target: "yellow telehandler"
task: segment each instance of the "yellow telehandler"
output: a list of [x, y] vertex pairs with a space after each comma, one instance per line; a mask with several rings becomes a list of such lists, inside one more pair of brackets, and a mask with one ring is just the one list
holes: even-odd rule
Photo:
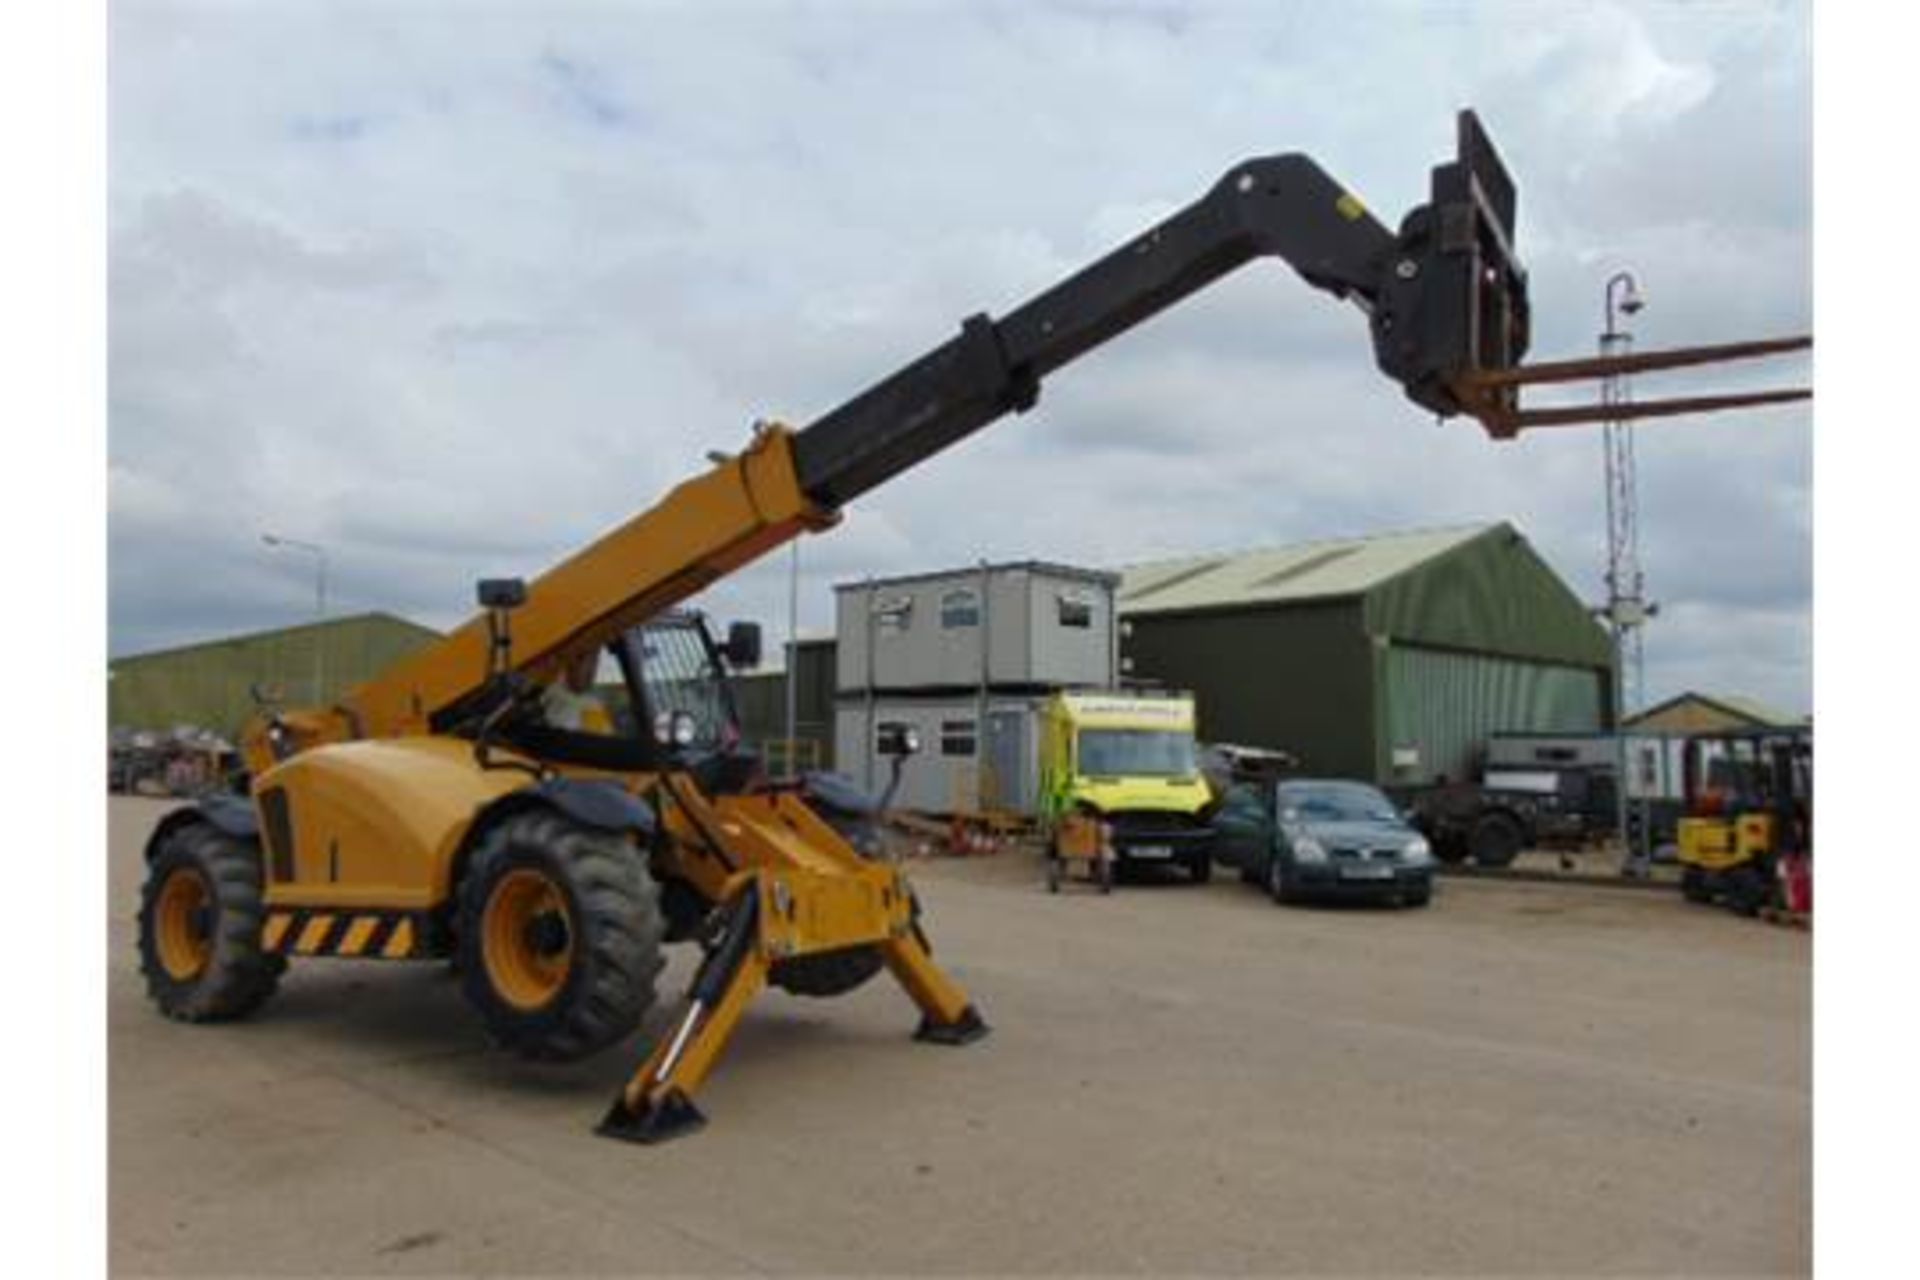
[[[1203, 197], [1000, 319], [972, 315], [955, 336], [802, 429], [759, 425], [747, 446], [535, 579], [481, 582], [478, 615], [440, 641], [326, 707], [263, 712], [245, 735], [246, 793], [210, 798], [165, 816], [149, 841], [138, 938], [148, 992], [165, 1015], [195, 1023], [245, 1016], [266, 1000], [291, 956], [455, 961], [466, 995], [499, 1043], [533, 1058], [574, 1059], [629, 1037], [654, 1003], [664, 942], [695, 940], [706, 950], [683, 1006], [604, 1118], [602, 1133], [646, 1142], [701, 1124], [693, 1096], [750, 1002], [766, 986], [827, 997], [888, 971], [921, 1011], [920, 1038], [961, 1045], [988, 1030], [970, 997], [933, 961], [912, 887], [896, 865], [863, 857], [794, 783], [770, 781], [735, 729], [725, 673], [757, 657], [758, 629], [738, 624], [720, 641], [683, 605], [701, 589], [802, 534], [831, 528], [844, 504], [1004, 415], [1032, 408], [1042, 378], [1245, 263], [1269, 255], [1368, 314], [1378, 365], [1436, 415], [1471, 414], [1499, 436], [1531, 424], [1519, 409], [1516, 365], [1528, 345], [1527, 279], [1511, 251], [1515, 189], [1471, 111], [1461, 113], [1457, 158], [1434, 169], [1432, 195], [1392, 233], [1308, 157], [1291, 153], [1238, 163]], [[598, 733], [554, 696], [585, 659], [617, 666], [627, 701]]]

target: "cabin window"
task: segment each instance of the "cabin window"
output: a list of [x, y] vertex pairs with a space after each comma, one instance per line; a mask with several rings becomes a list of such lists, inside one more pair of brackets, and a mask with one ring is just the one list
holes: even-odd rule
[[976, 722], [971, 719], [959, 720], [946, 720], [941, 722], [941, 752], [943, 756], [971, 757], [975, 755], [977, 743]]
[[941, 625], [943, 629], [955, 629], [979, 626], [980, 617], [980, 606], [978, 593], [969, 588], [946, 592], [941, 598], [940, 607]]
[[913, 597], [904, 595], [876, 600], [872, 607], [877, 629], [882, 633], [902, 633], [910, 628], [913, 609]]
[[1061, 592], [1056, 597], [1058, 623], [1062, 628], [1089, 629], [1093, 626], [1093, 598], [1084, 592]]

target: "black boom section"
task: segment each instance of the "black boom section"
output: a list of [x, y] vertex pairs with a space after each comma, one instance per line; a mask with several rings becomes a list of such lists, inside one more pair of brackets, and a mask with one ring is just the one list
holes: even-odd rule
[[1416, 403], [1443, 416], [1510, 409], [1513, 395], [1475, 392], [1480, 376], [1518, 365], [1529, 336], [1526, 276], [1512, 249], [1517, 198], [1513, 183], [1473, 112], [1458, 116], [1456, 158], [1433, 169], [1430, 202], [1413, 208], [1392, 234], [1311, 159], [1297, 153], [1254, 159], [1233, 167], [1205, 196], [997, 321], [983, 314], [968, 318], [957, 336], [801, 430], [794, 443], [801, 487], [817, 503], [833, 509], [1004, 415], [1033, 406], [1043, 377], [1255, 258], [1277, 257], [1315, 287], [1356, 302], [1370, 314], [1375, 361]]
[[1257, 257], [1278, 256], [1314, 286], [1371, 305], [1395, 238], [1311, 159], [1291, 154], [1248, 161], [1230, 170], [1204, 197], [995, 322], [982, 314], [968, 319], [956, 337], [807, 426], [794, 441], [802, 490], [826, 507], [839, 506], [1002, 416], [1032, 407], [1041, 378]]

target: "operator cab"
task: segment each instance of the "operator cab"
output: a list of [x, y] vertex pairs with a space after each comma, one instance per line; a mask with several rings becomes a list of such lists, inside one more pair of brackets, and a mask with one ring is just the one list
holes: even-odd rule
[[726, 643], [717, 645], [702, 614], [691, 610], [670, 612], [626, 632], [612, 647], [624, 675], [636, 725], [645, 739], [667, 760], [682, 763], [710, 795], [743, 792], [762, 773], [760, 758], [744, 742], [727, 672], [757, 667], [761, 653], [761, 634], [757, 623], [735, 622], [729, 628]]
[[722, 644], [715, 641], [702, 614], [685, 610], [670, 612], [623, 632], [598, 653], [583, 655], [566, 664], [544, 685], [528, 690], [513, 714], [474, 730], [483, 742], [490, 738], [538, 761], [619, 772], [688, 771], [710, 795], [744, 792], [761, 774], [759, 757], [744, 744], [727, 672], [757, 666], [762, 648], [758, 624], [736, 621]]

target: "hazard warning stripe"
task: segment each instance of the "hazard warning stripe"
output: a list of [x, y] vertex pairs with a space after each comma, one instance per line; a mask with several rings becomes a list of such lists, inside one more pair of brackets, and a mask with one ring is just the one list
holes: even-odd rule
[[330, 934], [335, 917], [324, 914], [316, 914], [310, 918], [295, 940], [293, 949], [300, 954], [324, 954], [323, 942]]
[[411, 921], [402, 919], [380, 954], [385, 958], [399, 958], [408, 955], [413, 948], [414, 930]]
[[304, 908], [270, 911], [262, 929], [262, 946], [268, 953], [399, 959], [414, 955], [427, 931], [407, 912], [334, 912]]
[[361, 915], [353, 918], [338, 947], [337, 954], [345, 956], [357, 956], [365, 953], [367, 941], [380, 921], [375, 915]]

